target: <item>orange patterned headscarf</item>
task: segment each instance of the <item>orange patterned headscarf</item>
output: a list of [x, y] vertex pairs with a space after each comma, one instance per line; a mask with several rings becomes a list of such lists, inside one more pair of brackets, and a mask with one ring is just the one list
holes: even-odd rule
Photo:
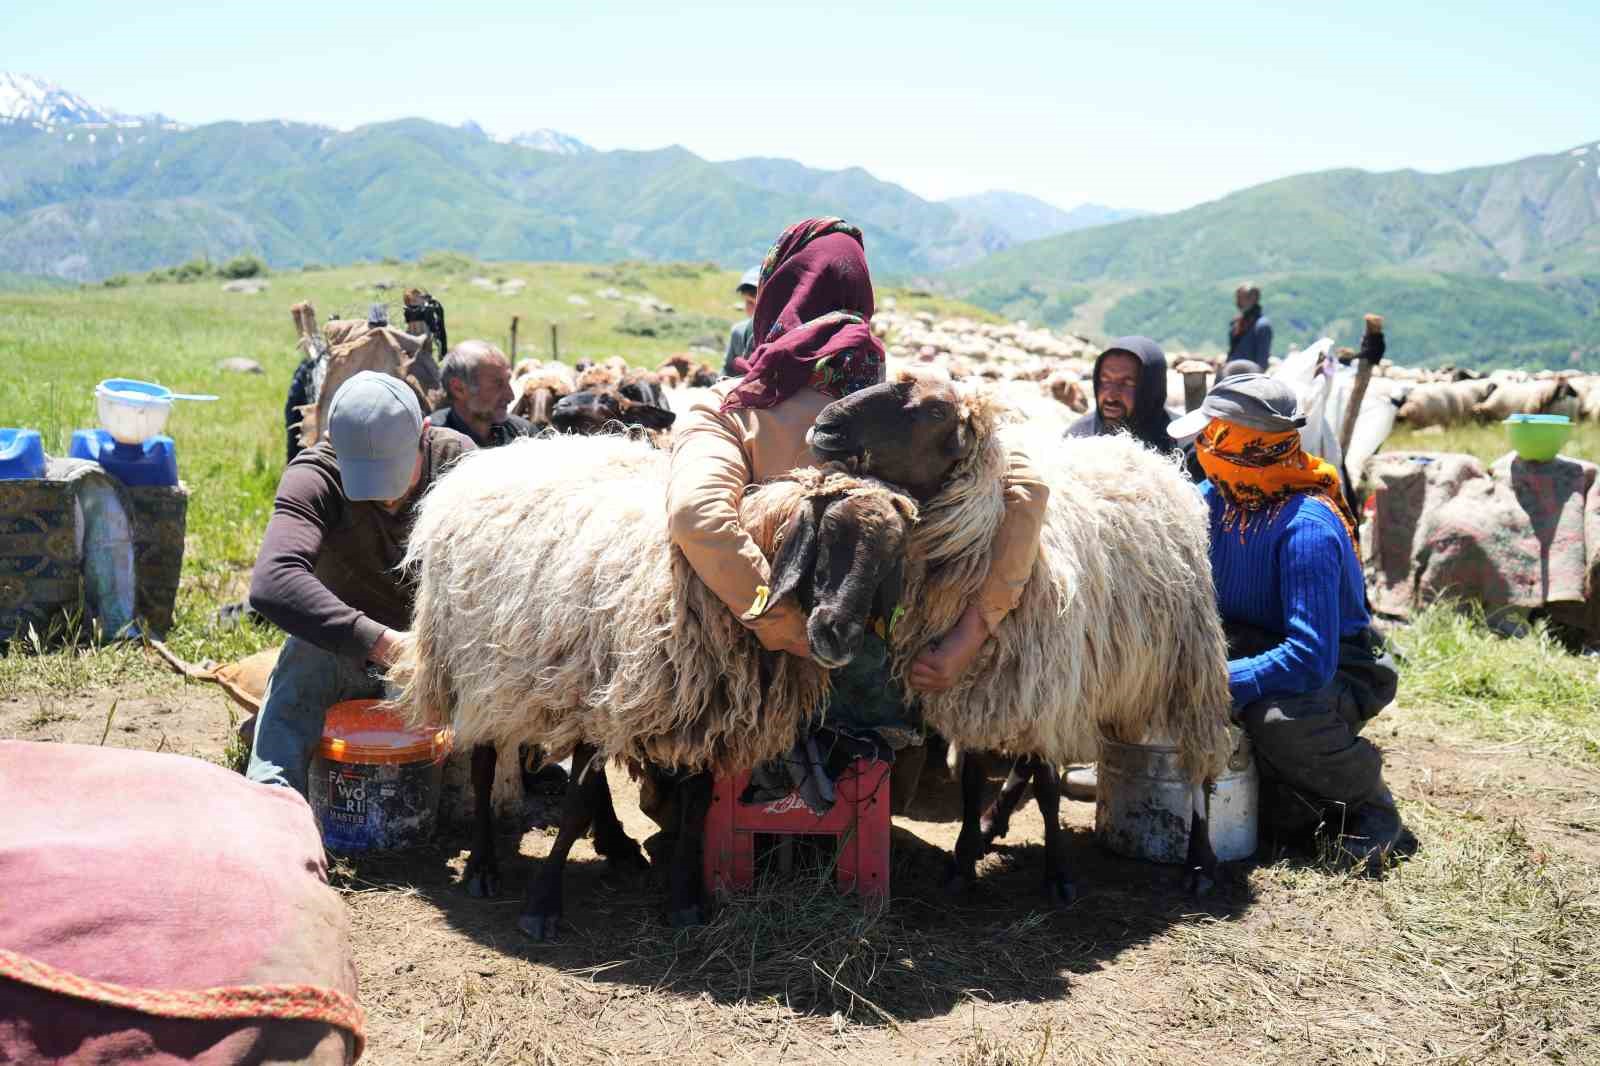
[[1263, 512], [1268, 523], [1294, 495], [1310, 495], [1327, 505], [1342, 522], [1353, 546], [1356, 541], [1354, 517], [1344, 500], [1337, 470], [1324, 459], [1303, 452], [1298, 431], [1268, 432], [1216, 418], [1195, 438], [1196, 454], [1201, 466], [1224, 500], [1223, 530], [1237, 529], [1242, 540], [1255, 517]]

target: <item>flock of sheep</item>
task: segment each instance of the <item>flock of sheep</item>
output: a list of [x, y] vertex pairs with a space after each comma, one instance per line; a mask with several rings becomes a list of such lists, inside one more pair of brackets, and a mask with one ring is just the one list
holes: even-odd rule
[[[1033, 327], [1026, 323], [994, 324], [959, 318], [938, 320], [929, 312], [904, 313], [890, 307], [874, 316], [873, 328], [888, 347], [891, 374], [905, 365], [935, 371], [958, 383], [983, 383], [1040, 428], [1067, 428], [1092, 402], [1091, 370], [1098, 348], [1086, 339]], [[1579, 420], [1600, 421], [1600, 376], [1544, 371], [1497, 370], [1483, 377], [1468, 370], [1407, 368], [1385, 361], [1375, 372], [1362, 406], [1390, 408], [1394, 415], [1374, 420], [1382, 435], [1356, 450], [1370, 456], [1394, 427], [1428, 428], [1501, 420], [1514, 413], [1557, 413]], [[566, 432], [591, 432], [608, 422], [639, 426], [661, 439], [675, 415], [685, 413], [717, 378], [716, 368], [689, 355], [678, 355], [654, 368], [634, 367], [617, 358], [575, 369], [564, 364], [526, 361], [516, 367], [514, 413], [530, 419], [538, 429], [551, 424]], [[1181, 413], [1187, 393], [1184, 371], [1204, 371], [1204, 385], [1212, 383], [1218, 363], [1175, 352], [1169, 360], [1166, 407]], [[563, 397], [579, 395], [551, 417]], [[1295, 361], [1293, 352], [1274, 372]], [[1326, 359], [1336, 357], [1329, 345]]]

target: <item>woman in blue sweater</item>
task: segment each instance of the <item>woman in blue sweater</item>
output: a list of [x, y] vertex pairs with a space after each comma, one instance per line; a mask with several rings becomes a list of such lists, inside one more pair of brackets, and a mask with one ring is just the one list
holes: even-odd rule
[[1201, 489], [1211, 511], [1211, 557], [1219, 605], [1230, 643], [1229, 677], [1236, 720], [1251, 736], [1263, 782], [1262, 819], [1283, 838], [1324, 829], [1356, 860], [1378, 873], [1388, 859], [1414, 851], [1417, 843], [1402, 824], [1392, 795], [1382, 780], [1382, 753], [1359, 732], [1394, 697], [1398, 677], [1372, 633], [1354, 541], [1355, 527], [1333, 466], [1301, 450], [1298, 428], [1305, 423], [1291, 389], [1263, 374], [1245, 374], [1217, 383], [1200, 408], [1171, 425], [1174, 438], [1196, 433], [1195, 454], [1208, 479]]

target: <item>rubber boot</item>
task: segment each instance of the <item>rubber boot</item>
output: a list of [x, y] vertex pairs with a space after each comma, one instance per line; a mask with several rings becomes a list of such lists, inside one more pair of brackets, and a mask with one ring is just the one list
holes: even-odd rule
[[1367, 876], [1380, 877], [1389, 863], [1411, 856], [1419, 846], [1417, 839], [1403, 824], [1395, 800], [1387, 785], [1380, 782], [1377, 792], [1367, 801], [1352, 809], [1337, 842], [1343, 860], [1352, 868], [1364, 867]]

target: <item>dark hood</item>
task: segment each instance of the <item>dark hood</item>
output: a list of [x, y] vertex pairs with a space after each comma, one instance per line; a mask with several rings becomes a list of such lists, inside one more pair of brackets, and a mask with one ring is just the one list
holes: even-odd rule
[[1149, 338], [1141, 336], [1127, 336], [1118, 339], [1106, 348], [1097, 359], [1093, 369], [1095, 401], [1094, 408], [1069, 429], [1068, 435], [1076, 437], [1101, 435], [1112, 431], [1102, 421], [1099, 413], [1098, 398], [1101, 368], [1106, 357], [1113, 354], [1131, 354], [1141, 362], [1141, 375], [1137, 390], [1134, 410], [1123, 426], [1147, 445], [1159, 451], [1174, 451], [1174, 445], [1166, 429], [1171, 419], [1165, 408], [1167, 389], [1167, 359], [1161, 347]]

